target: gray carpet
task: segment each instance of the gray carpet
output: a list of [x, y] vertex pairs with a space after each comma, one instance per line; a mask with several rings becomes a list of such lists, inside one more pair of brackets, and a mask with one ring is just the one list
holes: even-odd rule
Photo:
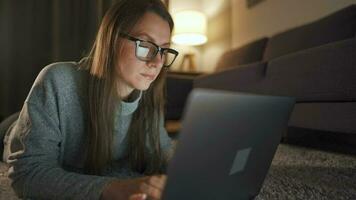
[[279, 146], [271, 167], [267, 176], [260, 194], [256, 199], [334, 199], [356, 199], [356, 156], [328, 152], [283, 144], [279, 145]]
[[[279, 146], [266, 179], [260, 193], [256, 199], [260, 200], [265, 199], [326, 199], [356, 199], [356, 156], [329, 152], [284, 144], [279, 145]], [[17, 199], [10, 187], [10, 182], [6, 177], [6, 167], [2, 162], [0, 165], [0, 200], [8, 200]]]

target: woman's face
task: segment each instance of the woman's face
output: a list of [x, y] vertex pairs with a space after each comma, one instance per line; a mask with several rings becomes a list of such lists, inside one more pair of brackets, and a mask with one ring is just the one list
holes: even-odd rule
[[[163, 62], [159, 53], [150, 61], [142, 61], [137, 58], [135, 54], [136, 43], [128, 39], [121, 37], [120, 39], [123, 45], [121, 50], [119, 52], [119, 61], [116, 69], [119, 79], [119, 95], [123, 98], [127, 98], [134, 89], [141, 90], [147, 90], [152, 82], [156, 79], [162, 68]], [[170, 43], [170, 28], [168, 22], [163, 19], [158, 15], [152, 12], [146, 12], [135, 26], [130, 34], [130, 36], [143, 40], [152, 42], [161, 47], [169, 47]]]

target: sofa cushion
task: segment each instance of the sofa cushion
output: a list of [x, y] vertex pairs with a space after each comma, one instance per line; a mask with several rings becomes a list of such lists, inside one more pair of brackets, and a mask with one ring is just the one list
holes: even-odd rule
[[255, 63], [244, 65], [242, 65], [237, 68], [233, 68], [229, 69], [209, 75], [200, 76], [194, 80], [194, 88], [205, 88], [226, 90], [235, 91], [244, 91], [251, 92], [255, 91], [255, 88], [262, 88], [258, 86], [265, 77], [266, 69], [267, 64], [263, 62], [260, 63]]
[[318, 46], [332, 42], [342, 40], [349, 38], [354, 37], [356, 32], [356, 5], [352, 5], [345, 8], [328, 16], [309, 24], [295, 28], [271, 37], [267, 44], [266, 50], [264, 54], [263, 59], [267, 61], [277, 57], [301, 50], [310, 48]]
[[336, 101], [356, 101], [356, 38], [345, 40], [333, 43], [287, 55], [270, 61], [267, 67], [266, 78], [263, 86], [266, 92], [270, 94], [293, 96], [297, 97], [297, 101], [301, 102], [312, 102], [325, 101], [329, 102]]
[[268, 40], [268, 38], [262, 38], [247, 44], [239, 48], [238, 48], [228, 51], [221, 56], [216, 67], [216, 71], [220, 71], [226, 69], [234, 67], [241, 65], [257, 62], [262, 60], [263, 53], [265, 49], [266, 44]]

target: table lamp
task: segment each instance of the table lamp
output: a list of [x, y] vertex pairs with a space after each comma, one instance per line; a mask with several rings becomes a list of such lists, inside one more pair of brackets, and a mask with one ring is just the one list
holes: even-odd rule
[[[202, 12], [191, 10], [187, 10], [178, 12], [173, 16], [175, 24], [175, 28], [174, 28], [172, 40], [175, 44], [191, 46], [201, 45], [207, 42], [206, 30], [207, 28], [207, 21], [206, 17]], [[194, 57], [194, 53], [186, 53], [183, 57], [180, 67], [182, 71], [188, 66], [189, 71], [196, 71], [196, 66]]]

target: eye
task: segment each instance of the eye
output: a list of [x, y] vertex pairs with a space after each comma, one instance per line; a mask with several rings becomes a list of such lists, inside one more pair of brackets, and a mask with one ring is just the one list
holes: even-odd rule
[[137, 50], [136, 52], [137, 56], [142, 57], [148, 57], [150, 49], [149, 47], [145, 47], [145, 46], [138, 45]]
[[145, 50], [141, 50], [144, 52], [142, 52], [142, 56], [150, 58], [155, 56], [158, 50], [154, 45], [148, 42], [142, 41], [141, 41], [138, 46], [139, 48], [143, 48]]

